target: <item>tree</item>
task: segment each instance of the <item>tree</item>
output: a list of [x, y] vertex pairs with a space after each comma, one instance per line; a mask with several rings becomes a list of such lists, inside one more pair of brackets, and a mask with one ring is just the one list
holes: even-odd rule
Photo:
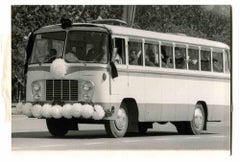
[[[162, 6], [155, 5], [141, 6], [136, 6], [135, 19], [133, 27], [152, 31], [176, 33], [182, 33], [191, 36], [205, 38], [223, 42], [229, 45], [231, 44], [231, 27], [230, 6], [192, 6], [182, 5]], [[100, 17], [106, 19], [122, 19], [123, 11], [123, 6], [109, 5], [97, 5], [93, 6], [89, 5], [57, 5], [59, 6], [51, 5], [40, 5], [22, 6], [16, 5], [12, 7], [12, 84], [13, 92], [12, 99], [15, 99], [14, 95], [19, 91], [19, 85], [24, 85], [24, 64], [26, 40], [29, 33], [38, 28], [46, 25], [59, 24], [62, 17], [70, 18], [74, 22], [87, 22], [96, 19]]]

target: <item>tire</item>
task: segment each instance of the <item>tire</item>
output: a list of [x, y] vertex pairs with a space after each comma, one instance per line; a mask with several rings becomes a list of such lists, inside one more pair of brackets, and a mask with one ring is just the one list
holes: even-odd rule
[[128, 113], [125, 105], [121, 105], [121, 107], [120, 107], [117, 115], [117, 119], [116, 120], [112, 120], [106, 121], [105, 125], [105, 129], [108, 135], [108, 136], [116, 138], [121, 137], [122, 137], [126, 134], [128, 127], [129, 120], [128, 119]]
[[203, 130], [205, 122], [205, 115], [203, 107], [201, 104], [197, 104], [195, 108], [193, 117], [192, 121], [176, 122], [172, 123], [176, 126], [176, 128], [179, 134], [183, 134], [196, 135], [200, 135]]
[[195, 109], [192, 121], [189, 124], [189, 134], [197, 135], [202, 133], [200, 132], [204, 131], [203, 130], [205, 122], [206, 119], [204, 110], [202, 105], [201, 104], [197, 104], [195, 108]]
[[46, 121], [47, 127], [51, 135], [55, 137], [62, 137], [66, 135], [68, 131], [68, 127], [66, 122], [64, 122], [64, 119], [46, 119]]

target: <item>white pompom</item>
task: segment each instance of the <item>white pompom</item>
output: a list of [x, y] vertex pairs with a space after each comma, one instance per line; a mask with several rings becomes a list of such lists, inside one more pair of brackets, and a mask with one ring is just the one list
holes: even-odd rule
[[31, 108], [32, 110], [32, 104], [30, 103], [26, 103], [23, 107], [23, 114], [29, 117], [32, 117], [32, 113]]
[[50, 104], [44, 104], [42, 108], [42, 116], [46, 118], [51, 118], [52, 117], [51, 113], [52, 107]]
[[16, 106], [17, 113], [20, 114], [23, 112], [23, 103], [19, 102]]
[[71, 119], [72, 117], [72, 105], [68, 104], [65, 104], [63, 107], [62, 112], [63, 117], [68, 118], [66, 119]]
[[52, 63], [50, 68], [50, 72], [56, 77], [59, 78], [59, 77], [63, 78], [67, 72], [67, 65], [65, 61], [63, 60], [65, 59], [57, 58], [59, 59], [55, 59]]
[[42, 106], [39, 104], [35, 104], [37, 105], [34, 105], [32, 109], [32, 113], [35, 118], [41, 118], [42, 116]]
[[95, 120], [99, 120], [103, 119], [104, 115], [105, 117], [105, 112], [102, 107], [103, 106], [97, 105], [94, 106], [93, 119]]
[[62, 117], [62, 107], [58, 105], [54, 105], [52, 108], [51, 113], [52, 117], [58, 119]]
[[82, 110], [82, 104], [80, 103], [74, 103], [72, 107], [72, 111], [71, 109], [72, 113], [71, 113], [73, 117], [78, 118], [81, 116], [83, 108]]
[[82, 117], [88, 119], [92, 117], [94, 110], [92, 106], [88, 104], [84, 105], [82, 107]]

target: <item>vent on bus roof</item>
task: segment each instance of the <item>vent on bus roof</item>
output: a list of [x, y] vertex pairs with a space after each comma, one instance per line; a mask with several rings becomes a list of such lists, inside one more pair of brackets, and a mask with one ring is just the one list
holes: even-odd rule
[[176, 35], [183, 36], [188, 36], [186, 34], [182, 33], [165, 33], [168, 34]]
[[120, 26], [127, 26], [127, 23], [125, 21], [117, 19], [101, 19], [99, 20], [95, 20], [89, 21], [89, 23], [100, 24], [117, 25]]

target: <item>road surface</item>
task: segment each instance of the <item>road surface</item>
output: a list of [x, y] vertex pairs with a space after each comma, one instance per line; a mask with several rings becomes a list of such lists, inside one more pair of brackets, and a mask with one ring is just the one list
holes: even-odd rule
[[153, 125], [153, 129], [149, 129], [146, 135], [142, 136], [135, 134], [131, 134], [123, 138], [108, 138], [105, 132], [103, 125], [97, 125], [79, 124], [79, 131], [70, 131], [64, 138], [55, 138], [51, 136], [47, 129], [45, 120], [41, 119], [28, 118], [22, 115], [12, 114], [12, 151], [49, 150], [123, 150], [192, 150], [219, 150], [230, 151], [230, 124], [228, 116], [222, 123], [208, 123], [208, 130], [203, 132], [203, 134], [195, 136], [191, 135], [178, 135], [175, 127], [169, 123], [164, 125], [156, 124]]

